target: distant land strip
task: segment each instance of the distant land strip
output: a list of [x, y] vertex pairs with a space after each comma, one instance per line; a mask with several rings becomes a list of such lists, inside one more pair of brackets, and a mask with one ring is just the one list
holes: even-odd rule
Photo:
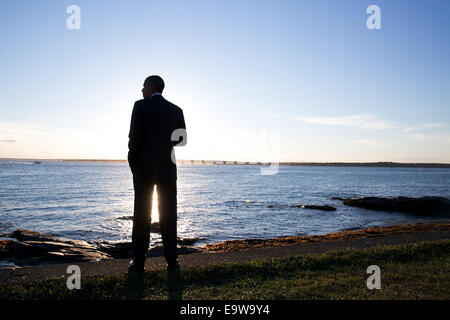
[[[450, 168], [450, 163], [410, 163], [388, 162], [279, 162], [279, 166], [326, 166], [349, 167], [403, 167], [426, 168]], [[267, 162], [218, 160], [177, 160], [177, 164], [208, 165], [219, 165], [223, 164], [228, 165], [276, 165], [276, 163]], [[0, 158], [0, 160], [40, 161], [65, 161], [88, 162], [102, 162], [123, 163], [127, 163], [127, 160], [117, 159], [35, 159], [13, 158]]]

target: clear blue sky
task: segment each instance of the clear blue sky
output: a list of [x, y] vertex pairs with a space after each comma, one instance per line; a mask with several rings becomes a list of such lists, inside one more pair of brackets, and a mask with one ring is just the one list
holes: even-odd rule
[[[1, 0], [0, 5], [0, 157], [41, 158], [126, 158], [129, 124], [134, 101], [140, 99], [143, 80], [150, 74], [162, 75], [166, 83], [164, 96], [184, 110], [188, 134], [188, 145], [177, 149], [177, 159], [216, 159], [250, 161], [264, 161], [275, 156], [279, 161], [345, 161], [450, 162], [450, 0], [415, 1], [345, 0], [312, 1], [294, 0], [269, 1], [263, 0], [121, 1], [16, 1]], [[72, 31], [66, 27], [67, 7], [73, 3], [81, 8], [81, 29]], [[381, 10], [381, 31], [366, 28], [367, 6], [377, 4]]]

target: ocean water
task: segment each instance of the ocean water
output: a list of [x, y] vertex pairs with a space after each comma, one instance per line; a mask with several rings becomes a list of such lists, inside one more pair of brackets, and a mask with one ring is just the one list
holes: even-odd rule
[[[399, 223], [412, 223], [443, 219], [412, 216], [408, 214], [368, 210], [345, 206], [338, 200], [332, 200], [331, 197], [394, 196], [439, 196], [450, 197], [450, 169], [428, 168], [333, 167], [329, 166], [280, 166], [278, 174], [272, 175], [260, 175], [260, 166], [232, 165], [178, 165], [178, 233], [181, 238], [196, 237], [201, 239], [196, 245], [232, 239], [255, 238], [301, 235], [314, 235], [372, 226], [381, 226]], [[42, 161], [41, 165], [29, 161], [18, 161], [0, 160], [0, 235], [18, 229], [27, 229], [54, 234], [65, 238], [82, 240], [131, 241], [132, 221], [121, 217], [133, 215], [133, 190], [132, 177], [127, 163]], [[295, 204], [328, 205], [336, 207], [336, 211], [311, 210], [290, 206]], [[151, 245], [161, 243], [160, 234], [151, 233]], [[158, 221], [157, 212], [153, 212], [152, 221]]]

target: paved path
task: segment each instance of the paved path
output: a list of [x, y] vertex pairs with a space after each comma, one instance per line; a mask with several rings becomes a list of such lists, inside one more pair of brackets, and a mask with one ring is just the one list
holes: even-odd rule
[[[192, 267], [225, 263], [243, 262], [245, 261], [299, 255], [320, 254], [332, 250], [340, 250], [348, 248], [353, 248], [358, 249], [372, 247], [380, 245], [390, 245], [416, 243], [426, 241], [433, 241], [445, 239], [450, 239], [450, 231], [440, 231], [428, 232], [430, 231], [401, 234], [392, 234], [366, 238], [341, 240], [312, 243], [305, 243], [287, 247], [279, 247], [261, 248], [223, 252], [206, 252], [183, 255], [179, 256], [182, 268], [187, 268]], [[12, 283], [25, 283], [36, 280], [40, 280], [54, 278], [67, 278], [66, 269], [71, 264], [57, 264], [55, 265], [47, 265], [28, 267], [12, 270], [4, 269], [0, 271], [0, 285]], [[98, 274], [104, 275], [121, 274], [126, 273], [128, 264], [131, 259], [116, 259], [99, 262], [88, 262], [76, 264], [80, 267], [82, 276]], [[163, 257], [147, 258], [146, 267], [147, 270], [165, 269], [165, 261]]]

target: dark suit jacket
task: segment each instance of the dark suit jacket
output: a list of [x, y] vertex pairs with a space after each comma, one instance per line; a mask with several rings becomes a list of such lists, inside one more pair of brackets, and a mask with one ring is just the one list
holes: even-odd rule
[[178, 141], [171, 141], [172, 133], [177, 129], [186, 129], [183, 112], [181, 108], [168, 101], [161, 95], [157, 94], [152, 96], [151, 98], [139, 100], [135, 102], [132, 114], [129, 136], [129, 144], [128, 161], [133, 175], [147, 179], [151, 179], [155, 181], [164, 180], [169, 180], [176, 181], [177, 177], [177, 173], [176, 164], [172, 161], [171, 154], [174, 146], [181, 143], [184, 145], [187, 141], [185, 140], [186, 136], [178, 138]]

